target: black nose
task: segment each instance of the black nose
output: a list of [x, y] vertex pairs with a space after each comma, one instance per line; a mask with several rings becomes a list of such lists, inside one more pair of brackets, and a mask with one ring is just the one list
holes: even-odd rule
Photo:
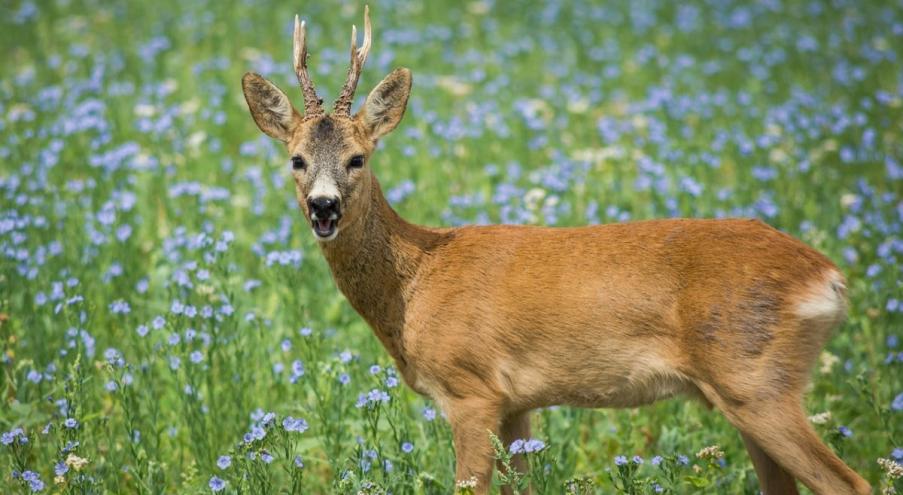
[[339, 203], [337, 199], [323, 196], [318, 196], [320, 197], [308, 198], [308, 204], [309, 210], [312, 216], [316, 215], [317, 219], [325, 220], [329, 219], [334, 215], [339, 217]]

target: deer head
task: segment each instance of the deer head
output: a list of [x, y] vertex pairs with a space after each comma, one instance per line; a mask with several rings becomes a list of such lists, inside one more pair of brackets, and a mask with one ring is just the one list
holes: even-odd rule
[[246, 73], [242, 79], [243, 91], [254, 121], [264, 133], [285, 143], [290, 156], [298, 203], [310, 221], [316, 238], [323, 242], [335, 239], [341, 230], [368, 214], [373, 177], [369, 169], [369, 161], [378, 139], [392, 131], [403, 117], [411, 86], [411, 72], [405, 68], [396, 69], [382, 80], [369, 94], [363, 107], [355, 115], [351, 116], [351, 105], [357, 84], [371, 45], [371, 29], [369, 9], [365, 6], [364, 39], [360, 49], [356, 45], [357, 29], [352, 26], [351, 45], [351, 60], [345, 83], [331, 115], [326, 114], [308, 72], [305, 24], [295, 17], [293, 60], [295, 71], [304, 96], [305, 112], [303, 116], [294, 108], [287, 95], [272, 82], [255, 73]]

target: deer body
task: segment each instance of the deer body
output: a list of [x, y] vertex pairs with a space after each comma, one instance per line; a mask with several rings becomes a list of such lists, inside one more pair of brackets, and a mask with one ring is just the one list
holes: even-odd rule
[[808, 424], [800, 401], [815, 359], [834, 328], [846, 317], [844, 277], [826, 257], [791, 237], [755, 220], [662, 220], [573, 228], [510, 226], [427, 228], [409, 224], [392, 211], [367, 163], [377, 141], [401, 121], [412, 81], [406, 68], [391, 73], [370, 94], [358, 115], [350, 116], [350, 101], [371, 40], [367, 17], [364, 45], [358, 50], [352, 37], [352, 65], [334, 114], [325, 115], [307, 74], [304, 26], [296, 22], [294, 61], [308, 110], [303, 118], [274, 84], [250, 73], [242, 81], [252, 115], [262, 131], [284, 142], [291, 153], [299, 205], [308, 218], [339, 289], [373, 329], [410, 387], [436, 401], [451, 422], [456, 454], [456, 480], [477, 479], [476, 493], [488, 493], [494, 466], [488, 431], [496, 432], [506, 444], [529, 435], [529, 410], [558, 403], [584, 407], [634, 407], [680, 394], [697, 397], [721, 410], [740, 431], [766, 494], [796, 493], [795, 478], [817, 493], [870, 493], [869, 485], [826, 447]]
[[[341, 239], [321, 245], [338, 287], [376, 332], [412, 388], [441, 402], [476, 391], [492, 396], [512, 412], [562, 403], [588, 407], [632, 407], [693, 389], [693, 380], [717, 375], [725, 365], [745, 375], [756, 374], [772, 387], [745, 390], [742, 383], [721, 385], [732, 400], [745, 401], [775, 396], [805, 383], [809, 365], [845, 312], [842, 277], [830, 261], [798, 241], [755, 220], [664, 220], [575, 228], [496, 226], [431, 229], [412, 225], [399, 218], [378, 193], [373, 195], [378, 213], [344, 231]], [[810, 341], [810, 355], [794, 355], [799, 364], [781, 362], [773, 349]], [[779, 323], [824, 322], [814, 328]], [[801, 369], [791, 376], [786, 373], [788, 366]]]

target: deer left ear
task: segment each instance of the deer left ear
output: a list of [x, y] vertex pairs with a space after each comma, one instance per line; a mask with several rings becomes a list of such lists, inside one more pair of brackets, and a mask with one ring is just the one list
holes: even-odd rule
[[242, 79], [242, 85], [244, 94], [253, 118], [260, 129], [269, 136], [287, 143], [291, 138], [295, 127], [302, 119], [300, 115], [294, 108], [286, 94], [270, 81], [255, 73], [246, 73]]
[[400, 68], [395, 70], [387, 76], [371, 91], [363, 107], [355, 117], [369, 132], [371, 139], [376, 140], [389, 133], [396, 127], [403, 117], [410, 92], [412, 81], [411, 72], [405, 68]]

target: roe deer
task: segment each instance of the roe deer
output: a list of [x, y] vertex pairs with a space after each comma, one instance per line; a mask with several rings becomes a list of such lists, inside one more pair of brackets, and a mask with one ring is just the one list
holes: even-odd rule
[[529, 436], [529, 410], [557, 404], [585, 407], [635, 407], [679, 394], [693, 395], [718, 408], [741, 433], [765, 494], [797, 493], [795, 478], [819, 494], [869, 494], [869, 484], [840, 460], [813, 432], [802, 407], [802, 396], [814, 361], [833, 330], [846, 318], [845, 279], [829, 259], [799, 241], [756, 220], [658, 220], [574, 228], [550, 228], [506, 225], [429, 228], [406, 223], [388, 204], [369, 165], [378, 140], [394, 129], [404, 115], [412, 81], [409, 69], [397, 68], [373, 89], [358, 113], [351, 115], [352, 98], [372, 41], [368, 10], [362, 47], [356, 48], [356, 30], [352, 27], [351, 62], [345, 84], [331, 114], [325, 114], [308, 73], [305, 26], [295, 18], [294, 65], [304, 97], [305, 115], [298, 113], [284, 92], [258, 74], [246, 73], [241, 83], [252, 116], [261, 131], [285, 144], [290, 154], [298, 202], [311, 227], [339, 289], [370, 326], [395, 361], [407, 385], [436, 401], [452, 424], [457, 480], [476, 479], [476, 493], [489, 492], [494, 466], [489, 431], [497, 433], [505, 444]]

